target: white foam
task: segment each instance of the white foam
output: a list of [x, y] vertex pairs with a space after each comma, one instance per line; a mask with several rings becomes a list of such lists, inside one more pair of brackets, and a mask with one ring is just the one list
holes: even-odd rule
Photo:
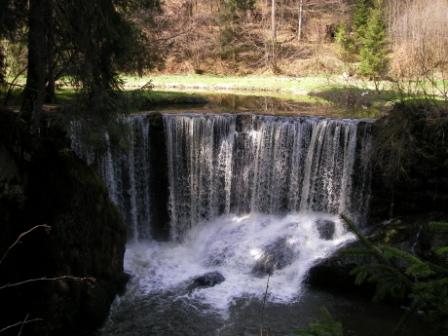
[[[144, 295], [179, 289], [196, 276], [213, 271], [219, 271], [226, 279], [223, 283], [210, 288], [199, 289], [190, 294], [194, 298], [221, 310], [226, 310], [235, 298], [252, 296], [261, 298], [265, 293], [267, 277], [255, 277], [251, 271], [267, 246], [280, 239], [284, 239], [289, 248], [294, 252], [294, 258], [291, 264], [274, 272], [270, 280], [268, 300], [274, 302], [292, 302], [300, 297], [303, 281], [309, 268], [319, 259], [327, 257], [340, 246], [355, 238], [347, 232], [336, 216], [317, 213], [293, 213], [283, 217], [270, 215], [253, 214], [242, 216], [228, 215], [220, 217], [208, 222], [198, 224], [190, 231], [183, 243], [161, 243], [133, 244], [128, 247], [125, 260], [126, 270], [134, 276], [131, 291], [137, 291]], [[325, 240], [320, 238], [316, 223], [318, 219], [332, 220], [335, 224], [335, 233], [332, 240]]]

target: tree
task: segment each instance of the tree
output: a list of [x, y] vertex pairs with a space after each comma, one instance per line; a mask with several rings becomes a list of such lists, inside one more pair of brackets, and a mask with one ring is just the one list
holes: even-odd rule
[[149, 61], [142, 45], [147, 45], [147, 39], [131, 18], [131, 14], [141, 10], [160, 8], [160, 0], [133, 0], [129, 1], [117, 0], [69, 0], [65, 1], [45, 0], [0, 0], [0, 38], [13, 39], [18, 32], [27, 31], [28, 58], [27, 63], [27, 80], [23, 96], [21, 111], [22, 118], [28, 122], [32, 129], [38, 129], [40, 114], [45, 100], [51, 100], [54, 94], [55, 80], [62, 75], [69, 76], [83, 99], [90, 101], [83, 106], [106, 117], [111, 111], [121, 83], [117, 75], [120, 69], [130, 70], [149, 66]]
[[255, 5], [255, 0], [226, 0], [221, 3], [219, 17], [220, 28], [221, 26], [219, 40], [220, 54], [221, 58], [225, 59], [231, 57], [235, 62], [239, 47], [237, 44], [241, 36], [240, 17], [241, 13], [253, 10]]
[[352, 55], [356, 53], [356, 45], [353, 37], [350, 33], [346, 24], [340, 24], [337, 28], [335, 38], [336, 43], [338, 44], [341, 50], [342, 58], [344, 59], [348, 59]]
[[369, 14], [365, 29], [364, 36], [361, 40], [362, 42], [362, 46], [360, 54], [361, 58], [359, 69], [360, 74], [370, 78], [375, 81], [376, 88], [378, 91], [378, 81], [386, 72], [388, 65], [387, 51], [386, 28], [383, 17], [382, 0], [377, 0], [374, 7], [369, 10]]
[[304, 0], [299, 0], [298, 9], [298, 23], [297, 36], [297, 40], [300, 41], [302, 37], [303, 19], [303, 10]]
[[23, 119], [32, 124], [32, 129], [38, 129], [39, 125], [39, 119], [44, 101], [45, 93], [46, 67], [48, 63], [48, 29], [47, 22], [51, 21], [52, 0], [31, 0], [28, 17], [28, 65], [27, 80], [24, 92], [21, 113]]
[[6, 61], [6, 57], [2, 42], [0, 39], [0, 87], [2, 86], [5, 80], [5, 75]]
[[369, 17], [369, 13], [374, 4], [373, 1], [375, 0], [357, 0], [355, 10], [352, 21], [353, 25], [353, 30], [358, 36], [360, 40], [364, 37], [365, 31]]
[[0, 88], [6, 81], [6, 68], [8, 67], [4, 40], [15, 41], [20, 34], [20, 28], [24, 25], [26, 18], [26, 0], [0, 0], [0, 74]]

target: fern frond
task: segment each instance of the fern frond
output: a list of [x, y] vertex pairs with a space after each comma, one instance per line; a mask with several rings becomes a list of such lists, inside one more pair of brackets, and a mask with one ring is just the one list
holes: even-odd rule
[[442, 247], [436, 248], [433, 250], [435, 254], [439, 255], [440, 256], [447, 255], [448, 253], [448, 246], [444, 246]]
[[429, 225], [430, 229], [431, 229], [438, 232], [448, 232], [448, 222], [440, 221], [433, 221], [435, 222], [430, 222]]
[[341, 252], [342, 255], [359, 256], [371, 256], [372, 254], [372, 253], [369, 249], [361, 247], [349, 247], [351, 248], [347, 248]]

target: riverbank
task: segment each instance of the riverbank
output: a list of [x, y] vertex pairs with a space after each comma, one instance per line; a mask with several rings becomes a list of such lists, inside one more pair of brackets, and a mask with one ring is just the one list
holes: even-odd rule
[[[377, 117], [393, 103], [398, 100], [399, 94], [392, 89], [392, 84], [388, 82], [380, 82], [381, 91], [376, 91], [373, 82], [350, 77], [334, 75], [318, 75], [303, 77], [264, 75], [236, 76], [202, 75], [153, 75], [140, 77], [124, 75], [120, 77], [123, 82], [124, 96], [131, 111], [142, 111], [156, 108], [187, 107], [193, 107], [204, 106], [207, 102], [211, 103], [209, 107], [228, 105], [228, 110], [255, 110], [268, 105], [270, 111], [275, 111], [278, 106], [281, 112], [287, 110], [288, 114], [296, 112], [306, 112], [313, 106], [321, 108], [338, 109], [338, 115], [342, 111], [361, 113], [363, 117]], [[59, 80], [57, 84], [56, 98], [53, 105], [60, 105], [70, 102], [76, 94], [73, 88], [69, 85], [67, 80]], [[10, 95], [8, 105], [19, 106], [20, 97], [18, 91], [14, 91]], [[23, 84], [24, 79], [20, 79], [18, 83]], [[317, 114], [311, 111], [310, 114]]]

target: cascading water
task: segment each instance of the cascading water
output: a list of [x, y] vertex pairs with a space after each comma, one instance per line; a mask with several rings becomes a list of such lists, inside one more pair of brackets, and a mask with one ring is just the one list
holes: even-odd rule
[[[267, 276], [271, 278], [268, 302], [295, 302], [300, 298], [302, 283], [309, 268], [319, 259], [324, 258], [354, 237], [344, 229], [337, 215], [343, 212], [362, 223], [368, 211], [370, 184], [370, 122], [359, 120], [341, 120], [312, 117], [283, 117], [231, 114], [163, 114], [158, 121], [163, 129], [163, 157], [151, 158], [155, 149], [152, 120], [148, 115], [133, 116], [127, 119], [130, 131], [127, 135], [129, 144], [125, 151], [115, 151], [111, 147], [106, 133], [106, 149], [101, 155], [96, 155], [82, 147], [76, 125], [73, 129], [73, 147], [81, 155], [96, 164], [115, 202], [129, 225], [131, 241], [126, 254], [125, 267], [133, 276], [125, 298], [117, 301], [104, 333], [109, 334], [117, 325], [116, 319], [135, 303], [150, 300], [150, 310], [156, 309], [160, 314], [176, 304], [200, 310], [205, 306], [224, 312], [239, 298], [259, 298], [264, 294]], [[203, 286], [191, 287], [199, 277], [217, 271], [225, 280], [213, 287]], [[150, 241], [155, 225], [169, 225], [169, 242]], [[167, 204], [161, 204], [152, 184], [159, 178], [167, 192]], [[155, 223], [151, 209], [165, 208], [169, 223]], [[166, 164], [158, 172], [166, 171], [166, 181], [155, 173], [154, 164]], [[119, 324], [124, 329], [133, 327]], [[122, 329], [118, 334], [127, 334]]]
[[96, 165], [98, 172], [107, 186], [111, 200], [115, 203], [129, 227], [129, 238], [133, 240], [149, 239], [151, 233], [150, 200], [150, 181], [149, 177], [150, 167], [149, 132], [149, 119], [144, 115], [135, 115], [127, 118], [126, 138], [124, 149], [112, 148], [109, 135], [106, 131], [103, 138], [105, 148], [97, 153], [91, 149], [91, 146], [85, 146], [82, 140], [82, 123], [73, 123], [72, 128], [72, 147], [77, 154], [85, 159], [88, 163]]
[[[365, 126], [365, 122], [352, 120], [334, 120], [319, 118], [222, 115], [166, 115], [164, 119], [167, 138], [170, 194], [171, 239], [180, 240], [197, 223], [224, 214], [260, 213], [273, 214], [314, 211], [335, 214], [346, 212], [358, 221], [367, 213], [369, 192], [369, 156], [370, 138]], [[357, 193], [355, 182], [362, 190]]]

